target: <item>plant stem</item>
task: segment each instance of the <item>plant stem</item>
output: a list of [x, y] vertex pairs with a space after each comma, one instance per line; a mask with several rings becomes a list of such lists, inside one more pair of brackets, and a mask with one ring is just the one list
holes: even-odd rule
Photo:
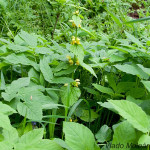
[[60, 16], [60, 11], [57, 15], [56, 20], [52, 34], [52, 41], [54, 38], [54, 34], [56, 27], [58, 21]]
[[67, 107], [65, 107], [65, 121], [67, 121], [68, 110], [69, 108], [69, 103], [70, 91], [70, 85], [68, 85], [67, 88], [67, 95], [68, 93], [67, 98]]
[[[53, 123], [49, 123], [49, 139], [50, 139], [54, 138], [54, 134], [55, 128], [56, 118], [52, 117], [50, 117], [49, 121]], [[54, 110], [50, 110], [49, 113], [51, 115], [56, 115], [56, 110], [52, 109]]]

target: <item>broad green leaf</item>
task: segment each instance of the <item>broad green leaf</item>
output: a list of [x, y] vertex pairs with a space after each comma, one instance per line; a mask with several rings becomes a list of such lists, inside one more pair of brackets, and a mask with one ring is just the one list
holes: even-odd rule
[[76, 114], [80, 119], [86, 122], [92, 122], [100, 116], [96, 113], [96, 111], [95, 113], [93, 109], [90, 110], [90, 116], [89, 114], [89, 110], [82, 109], [81, 112], [81, 114], [79, 115]]
[[51, 82], [53, 83], [62, 84], [74, 82], [75, 81], [71, 78], [67, 77], [54, 77]]
[[4, 129], [2, 134], [4, 137], [4, 141], [8, 141], [9, 143], [14, 145], [17, 141], [19, 137], [18, 138], [18, 133], [16, 129], [12, 127], [11, 130]]
[[82, 27], [81, 30], [85, 32], [86, 33], [87, 33], [95, 38], [95, 35], [91, 33], [88, 29]]
[[44, 47], [38, 47], [35, 49], [35, 53], [40, 54], [49, 54], [49, 55], [53, 54], [52, 50], [50, 48]]
[[142, 65], [141, 64], [137, 64], [142, 70], [150, 76], [150, 68], [146, 68]]
[[65, 134], [65, 141], [69, 147], [73, 150], [96, 150], [95, 147], [96, 144], [95, 143], [94, 135], [93, 134], [88, 128], [81, 124], [72, 122], [64, 122], [63, 125], [63, 131]]
[[1, 69], [6, 66], [8, 66], [8, 64], [4, 62], [0, 63], [0, 69]]
[[68, 150], [70, 150], [70, 149], [66, 143], [66, 142], [61, 139], [57, 138], [55, 138], [54, 141], [62, 147]]
[[37, 38], [34, 36], [22, 30], [21, 31], [18, 35], [30, 46], [35, 47], [37, 46]]
[[54, 109], [58, 109], [58, 106], [64, 107], [64, 105], [56, 104], [44, 104], [46, 105], [42, 105], [42, 109], [44, 110], [45, 109], [46, 110], [56, 108]]
[[101, 92], [104, 93], [111, 95], [115, 94], [114, 93], [113, 90], [107, 87], [103, 87], [103, 86], [97, 84], [93, 84], [94, 87]]
[[119, 62], [125, 60], [126, 58], [122, 56], [115, 55], [111, 55], [109, 61], [113, 63], [114, 62]]
[[49, 65], [48, 64], [48, 63], [45, 57], [44, 58], [40, 60], [40, 69], [46, 81], [48, 81], [50, 84], [53, 77], [53, 73]]
[[77, 68], [77, 66], [70, 66], [68, 69], [59, 71], [59, 72], [53, 74], [56, 76], [60, 76], [70, 74], [71, 74], [73, 71], [74, 73]]
[[4, 104], [1, 102], [0, 103], [0, 113], [2, 113], [6, 115], [10, 115], [14, 113], [16, 113], [16, 111], [8, 105]]
[[76, 26], [78, 27], [81, 22], [80, 17], [76, 15], [73, 15], [72, 18]]
[[145, 81], [143, 80], [141, 81], [149, 92], [150, 92], [150, 81]]
[[145, 145], [143, 144], [147, 145], [150, 145], [150, 136], [148, 135], [143, 134], [139, 139], [138, 144]]
[[108, 102], [112, 104], [113, 106], [123, 118], [128, 119], [126, 120], [134, 126], [132, 127], [134, 127], [139, 130], [145, 133], [148, 132], [149, 124], [147, 116], [145, 113], [139, 106], [132, 102], [127, 101], [123, 100], [125, 101], [113, 100], [109, 100]]
[[46, 91], [50, 97], [53, 101], [54, 102], [58, 103], [59, 99], [59, 94], [56, 92], [61, 90], [60, 89], [46, 88]]
[[14, 43], [18, 45], [27, 45], [23, 39], [17, 34], [14, 38]]
[[41, 140], [36, 144], [35, 142], [35, 148], [39, 149], [37, 150], [42, 150], [40, 149], [45, 150], [62, 150], [64, 149], [60, 147], [62, 146], [60, 146], [54, 141], [46, 139], [42, 140]]
[[145, 101], [141, 100], [140, 107], [145, 111], [143, 112], [147, 112], [145, 113], [150, 116], [150, 108], [149, 110], [150, 106], [150, 100], [143, 100]]
[[122, 150], [130, 150], [130, 148], [128, 148], [128, 144], [129, 146], [132, 142], [133, 144], [136, 138], [136, 131], [131, 124], [126, 121], [123, 122], [115, 129], [113, 137], [112, 145], [113, 145], [117, 146], [117, 144], [121, 143], [119, 144], [123, 146], [119, 146], [117, 147], [119, 148], [114, 147], [113, 149], [113, 147], [109, 150], [117, 150], [115, 149]]
[[126, 31], [124, 31], [128, 39], [130, 40], [137, 45], [141, 47], [143, 47], [143, 44], [136, 38], [132, 35]]
[[23, 54], [21, 54], [17, 55], [13, 53], [3, 58], [5, 59], [5, 60], [10, 63], [13, 64], [17, 65], [18, 64], [26, 65], [30, 65], [30, 60]]
[[12, 127], [10, 123], [10, 121], [7, 115], [5, 115], [1, 113], [0, 114], [0, 127], [4, 128], [2, 129], [11, 130], [12, 128]]
[[117, 85], [117, 93], [125, 93], [131, 89], [136, 87], [136, 82], [119, 82]]
[[0, 150], [14, 150], [12, 148], [13, 146], [7, 141], [3, 141], [1, 142], [0, 143]]
[[[7, 40], [3, 38], [0, 38], [0, 42], [3, 43], [10, 44], [10, 41]], [[1, 2], [1, 1], [0, 0], [0, 2]]]
[[47, 104], [54, 103], [54, 102], [49, 96], [45, 96], [42, 92], [43, 91], [45, 91], [45, 89], [43, 90], [44, 89], [38, 86], [29, 86], [31, 87], [22, 88], [18, 91], [18, 95], [16, 95], [24, 101], [27, 102], [31, 100], [31, 96], [32, 97], [32, 101], [35, 102], [37, 102], [42, 105]]
[[40, 103], [30, 100], [30, 101], [22, 103], [20, 101], [17, 106], [17, 109], [20, 115], [21, 115], [28, 118], [28, 119], [35, 120], [42, 120], [42, 107]]
[[107, 125], [103, 125], [100, 129], [96, 134], [95, 136], [98, 142], [103, 143], [106, 141], [110, 140], [111, 139], [111, 135], [112, 131]]
[[14, 80], [11, 84], [7, 86], [5, 92], [2, 92], [2, 97], [3, 97], [5, 101], [11, 101], [16, 95], [20, 88], [24, 87], [29, 85], [30, 81], [30, 78], [28, 77], [24, 78], [20, 78], [16, 80]]
[[111, 103], [107, 102], [101, 103], [103, 102], [96, 102], [103, 107], [104, 107], [116, 113], [118, 112], [116, 111]]
[[136, 75], [141, 78], [144, 79], [148, 79], [149, 78], [148, 74], [145, 73], [141, 68], [136, 65], [132, 65], [134, 64], [130, 65], [126, 64], [122, 65], [116, 64], [118, 65], [114, 65], [116, 68], [128, 74]]
[[17, 53], [21, 52], [25, 52], [29, 50], [31, 51], [30, 48], [26, 47], [27, 46], [22, 46], [11, 43], [11, 44], [8, 45], [8, 48], [16, 52]]
[[145, 94], [145, 89], [143, 88], [132, 88], [125, 94], [128, 95], [129, 95], [135, 98], [143, 98], [141, 97], [145, 96], [146, 92]]
[[107, 77], [109, 84], [113, 89], [115, 91], [117, 91], [116, 81], [115, 80], [115, 76], [112, 74], [108, 74]]
[[71, 108], [68, 115], [68, 119], [69, 121], [69, 117], [70, 119], [73, 114], [74, 112], [75, 114], [75, 111], [79, 105], [82, 101], [84, 99], [81, 99], [77, 101]]
[[69, 64], [65, 62], [63, 62], [59, 63], [59, 64], [56, 68], [55, 67], [53, 71], [54, 73], [57, 72], [61, 71], [61, 70], [69, 68], [71, 66]]
[[60, 91], [60, 93], [61, 99], [63, 104], [67, 106], [71, 106], [78, 101], [79, 97], [80, 97], [81, 93], [80, 89], [76, 87], [68, 86], [66, 87], [64, 86], [60, 89], [63, 91]]
[[91, 88], [83, 87], [86, 91], [87, 90], [88, 93], [99, 96], [99, 92]]
[[97, 76], [92, 68], [92, 66], [91, 68], [88, 64], [82, 63], [81, 62], [81, 66], [85, 69], [87, 70], [93, 75], [97, 78]]
[[17, 55], [13, 53], [14, 54], [11, 54], [3, 58], [7, 61], [5, 62], [7, 62], [11, 64], [17, 65], [20, 64], [24, 65], [29, 66], [29, 65], [34, 67], [37, 71], [39, 71], [39, 67], [38, 64], [37, 64], [33, 61], [27, 58], [26, 55], [22, 54], [19, 54]]
[[71, 45], [70, 47], [70, 51], [74, 53], [73, 54], [78, 58], [80, 65], [83, 61], [84, 57], [84, 49], [82, 45]]
[[62, 150], [64, 149], [60, 147], [62, 146], [59, 146], [56, 142], [51, 140], [43, 139], [44, 140], [39, 140], [35, 143], [31, 144], [18, 143], [16, 146], [15, 150]]
[[[27, 123], [24, 129], [24, 134], [28, 133], [28, 132], [33, 130], [33, 126], [32, 122], [28, 122], [30, 123]], [[21, 126], [19, 129], [21, 129], [23, 127]], [[21, 134], [22, 136], [22, 133]]]
[[[141, 102], [142, 104], [143, 100], [136, 99], [129, 95], [126, 97], [126, 100], [134, 103], [138, 105], [143, 109], [141, 106]], [[145, 99], [144, 102], [146, 101]], [[144, 109], [144, 111], [145, 111], [145, 110]]]
[[27, 134], [22, 135], [18, 142], [24, 144], [31, 145], [36, 143], [40, 140], [41, 140], [43, 136], [44, 130], [43, 128], [38, 128], [40, 129], [35, 129], [26, 133]]
[[39, 82], [40, 77], [39, 73], [33, 68], [31, 68], [28, 73], [28, 75], [31, 79], [32, 81], [38, 84], [40, 81]]

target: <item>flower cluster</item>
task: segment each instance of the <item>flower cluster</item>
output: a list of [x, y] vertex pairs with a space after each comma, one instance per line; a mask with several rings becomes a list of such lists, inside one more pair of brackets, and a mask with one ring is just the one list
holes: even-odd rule
[[73, 65], [74, 62], [73, 61], [71, 58], [71, 56], [66, 56], [66, 57], [68, 60], [70, 65]]
[[76, 66], [77, 65], [79, 65], [80, 64], [78, 59], [76, 58], [75, 57], [73, 61], [70, 55], [69, 57], [67, 54], [66, 58], [68, 59], [70, 65], [73, 65], [75, 61]]
[[[75, 81], [71, 83], [73, 86], [78, 87], [80, 84], [80, 79], [76, 79]], [[68, 83], [65, 83], [64, 86], [68, 86]]]
[[76, 44], [79, 45], [80, 43], [80, 39], [77, 37], [72, 36], [72, 40], [71, 43], [72, 45]]
[[80, 84], [80, 79], [76, 79], [75, 82], [71, 83], [74, 85], [72, 86], [78, 87]]
[[79, 10], [78, 10], [73, 13], [75, 15], [79, 15]]
[[[72, 27], [75, 28], [76, 26], [76, 25], [73, 20], [70, 20], [68, 21], [72, 23]], [[80, 25], [79, 23], [78, 28], [81, 28], [81, 24]], [[81, 20], [80, 21], [81, 23]]]

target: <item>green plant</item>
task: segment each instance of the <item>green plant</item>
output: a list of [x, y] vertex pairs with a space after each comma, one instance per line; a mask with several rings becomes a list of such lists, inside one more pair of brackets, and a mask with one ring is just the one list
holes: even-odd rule
[[[149, 116], [150, 80], [149, 82], [150, 70], [150, 44], [148, 18], [130, 22], [132, 19], [130, 14], [136, 11], [139, 17], [149, 17], [148, 7], [149, 5], [143, 1], [139, 2], [134, 0], [130, 1], [126, 0], [116, 1], [99, 1], [95, 0], [91, 1], [39, 1], [26, 3], [26, 0], [16, 1], [0, 1], [1, 18], [0, 27], [1, 31], [0, 44], [0, 109], [0, 147], [2, 150], [11, 149], [26, 149], [30, 150], [39, 149], [56, 149], [81, 150], [86, 149], [90, 150], [135, 149], [149, 150]], [[147, 22], [137, 22], [141, 20], [147, 20]], [[26, 16], [22, 15], [26, 13]]]

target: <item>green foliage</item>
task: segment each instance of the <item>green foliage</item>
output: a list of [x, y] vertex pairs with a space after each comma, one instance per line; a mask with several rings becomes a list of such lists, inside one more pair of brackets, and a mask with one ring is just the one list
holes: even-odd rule
[[[93, 150], [140, 149], [149, 150], [150, 133], [150, 112], [149, 108], [150, 104], [150, 44], [149, 7], [150, 1], [124, 0], [105, 0], [101, 1], [97, 0], [74, 0], [36, 0], [38, 1], [16, 0], [0, 0], [0, 72], [0, 149], [5, 150], [60, 150], [64, 149], [73, 150]], [[133, 20], [135, 16], [140, 19]], [[117, 147], [120, 143], [121, 146]]]
[[89, 150], [93, 149], [94, 150], [98, 150], [98, 149], [95, 142], [94, 136], [90, 130], [86, 127], [80, 124], [71, 122], [70, 123], [68, 122], [64, 122], [63, 125], [63, 130], [65, 134], [65, 141], [72, 150], [81, 150], [81, 149], [85, 150]]

